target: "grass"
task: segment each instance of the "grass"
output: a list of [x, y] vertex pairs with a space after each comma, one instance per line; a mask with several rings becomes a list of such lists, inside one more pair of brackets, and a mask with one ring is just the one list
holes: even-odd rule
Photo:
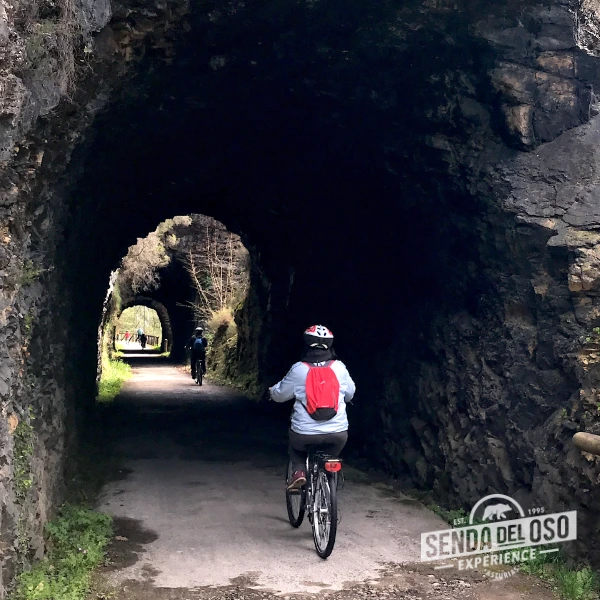
[[538, 555], [535, 560], [521, 564], [519, 569], [522, 573], [538, 577], [549, 584], [563, 600], [598, 600], [600, 596], [600, 582], [596, 573], [589, 566], [577, 567], [571, 567], [567, 565], [559, 552], [554, 554]]
[[96, 400], [101, 403], [108, 403], [112, 402], [119, 392], [124, 382], [132, 376], [132, 369], [128, 364], [120, 360], [114, 360], [106, 359], [103, 365], [101, 378], [98, 385], [98, 394]]
[[46, 558], [34, 565], [32, 569], [20, 574], [13, 600], [84, 600], [89, 592], [92, 571], [103, 561], [105, 555], [104, 550], [112, 534], [112, 518], [108, 515], [97, 512], [83, 506], [66, 506], [61, 509], [59, 516], [47, 524], [45, 530], [48, 549]]

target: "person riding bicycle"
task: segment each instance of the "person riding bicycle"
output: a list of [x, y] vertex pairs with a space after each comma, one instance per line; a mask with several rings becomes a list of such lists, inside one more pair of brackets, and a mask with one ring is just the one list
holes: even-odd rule
[[202, 360], [202, 371], [204, 375], [206, 372], [206, 349], [208, 345], [208, 341], [203, 335], [203, 328], [200, 327], [196, 327], [193, 335], [188, 343], [187, 348], [191, 350], [191, 375], [194, 380], [196, 376], [196, 364], [198, 360]]
[[[321, 325], [315, 325], [308, 328], [303, 335], [305, 345], [300, 361], [295, 363], [284, 378], [269, 389], [271, 399], [277, 402], [284, 402], [295, 398], [289, 434], [289, 454], [292, 465], [292, 476], [288, 484], [287, 490], [300, 489], [306, 482], [305, 465], [308, 445], [327, 445], [330, 455], [337, 457], [347, 442], [348, 421], [346, 411], [346, 402], [351, 401], [355, 393], [355, 385], [345, 365], [337, 359], [333, 347], [334, 336], [329, 329]], [[322, 389], [334, 390], [331, 406], [327, 409], [319, 409], [314, 399], [319, 395], [318, 388], [319, 383]], [[316, 372], [321, 376], [315, 379]]]

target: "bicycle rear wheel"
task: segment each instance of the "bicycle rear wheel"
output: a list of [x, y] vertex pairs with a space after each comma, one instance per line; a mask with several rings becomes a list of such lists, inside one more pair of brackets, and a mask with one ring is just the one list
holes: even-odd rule
[[332, 552], [335, 542], [337, 530], [337, 487], [333, 474], [327, 473], [319, 471], [313, 506], [313, 517], [312, 521], [314, 542], [317, 553], [321, 558], [325, 559], [329, 557]]
[[196, 363], [196, 379], [195, 377], [196, 383], [200, 386], [202, 386], [203, 378], [203, 369], [202, 362], [203, 361], [199, 360]]
[[[298, 528], [301, 524], [305, 515], [306, 503], [306, 485], [299, 490], [289, 491], [286, 489], [286, 505], [290, 524], [294, 527]], [[290, 460], [288, 464], [286, 476], [286, 488], [288, 482], [292, 476], [292, 465]]]

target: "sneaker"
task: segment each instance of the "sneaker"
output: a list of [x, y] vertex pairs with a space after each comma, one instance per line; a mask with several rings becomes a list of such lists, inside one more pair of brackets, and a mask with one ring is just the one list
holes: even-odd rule
[[293, 474], [291, 479], [287, 486], [287, 490], [297, 490], [302, 488], [306, 483], [306, 479], [304, 471], [295, 471]]

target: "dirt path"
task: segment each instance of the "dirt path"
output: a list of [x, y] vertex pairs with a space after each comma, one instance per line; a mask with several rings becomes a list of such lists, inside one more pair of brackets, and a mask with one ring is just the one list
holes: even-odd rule
[[551, 598], [551, 593], [518, 576], [504, 583], [487, 583], [476, 575], [435, 571], [418, 565], [420, 533], [446, 527], [441, 519], [412, 500], [381, 487], [348, 480], [340, 494], [341, 521], [334, 554], [325, 562], [315, 554], [309, 523], [296, 530], [288, 525], [284, 500], [282, 471], [286, 460], [286, 432], [281, 423], [268, 418], [250, 402], [229, 389], [209, 384], [199, 387], [179, 369], [143, 358], [134, 369], [135, 376], [126, 384], [110, 413], [110, 451], [119, 461], [121, 477], [107, 485], [100, 496], [100, 508], [115, 516], [117, 532], [110, 549], [112, 565], [102, 571], [98, 589], [116, 588], [114, 599], [274, 598], [319, 593], [335, 598], [376, 597], [413, 599], [538, 600]]

